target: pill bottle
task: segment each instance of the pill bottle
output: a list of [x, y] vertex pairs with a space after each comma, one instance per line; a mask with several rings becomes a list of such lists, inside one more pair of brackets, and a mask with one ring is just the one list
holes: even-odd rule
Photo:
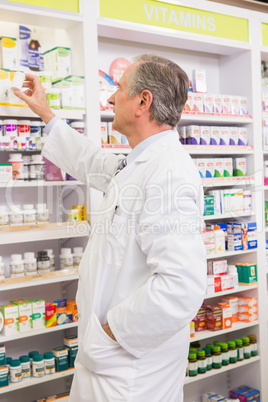
[[22, 174], [23, 180], [28, 181], [30, 180], [30, 161], [31, 157], [29, 156], [24, 156], [22, 157], [23, 161], [23, 172]]
[[21, 254], [13, 254], [11, 255], [10, 266], [10, 274], [12, 278], [16, 277], [20, 277], [24, 276], [24, 266]]
[[33, 354], [32, 367], [32, 373], [33, 377], [43, 377], [45, 374], [44, 362], [43, 355], [39, 354], [35, 354], [34, 356]]
[[23, 206], [23, 221], [24, 225], [31, 225], [36, 224], [36, 211], [34, 208], [33, 204], [26, 204], [24, 205]]
[[30, 135], [30, 120], [20, 120], [17, 122], [18, 130], [18, 136], [22, 136], [29, 137]]
[[36, 260], [34, 252], [25, 252], [24, 255], [24, 261], [23, 259], [24, 265], [24, 272], [26, 276], [31, 275], [37, 274], [37, 260]]
[[38, 73], [39, 79], [41, 84], [45, 90], [50, 89], [52, 85], [51, 86], [52, 80], [52, 75], [51, 71], [42, 71]]
[[83, 255], [83, 247], [74, 247], [73, 250], [73, 260], [74, 268], [77, 268], [79, 265]]
[[250, 340], [251, 352], [251, 356], [256, 356], [258, 354], [257, 345], [256, 336], [254, 335], [249, 335], [248, 337]]
[[229, 363], [232, 364], [236, 363], [237, 361], [237, 355], [236, 342], [234, 341], [228, 341], [229, 358]]
[[46, 204], [44, 203], [40, 203], [36, 205], [36, 218], [37, 224], [40, 224], [49, 223], [49, 211]]
[[49, 256], [50, 260], [50, 271], [55, 271], [55, 257], [53, 253], [53, 250], [51, 249], [46, 249], [43, 251], [46, 251], [48, 256]]
[[212, 358], [211, 349], [210, 347], [206, 347], [204, 348], [207, 361], [207, 371], [211, 370], [212, 368]]
[[15, 137], [17, 137], [17, 125], [18, 121], [15, 119], [10, 119], [6, 120], [3, 120], [4, 136], [7, 136], [13, 139]]
[[18, 226], [23, 225], [23, 212], [20, 205], [14, 205], [10, 211], [9, 212], [9, 218], [10, 226]]
[[242, 339], [235, 339], [236, 346], [237, 350], [237, 361], [241, 361], [244, 360], [244, 356], [243, 345]]
[[68, 269], [72, 269], [73, 267], [73, 255], [70, 248], [63, 248], [61, 249], [60, 260], [60, 268], [61, 270]]
[[212, 365], [213, 369], [220, 369], [222, 366], [222, 361], [221, 350], [220, 346], [213, 346], [212, 349]]
[[38, 274], [51, 272], [50, 271], [50, 259], [46, 251], [42, 250], [43, 251], [38, 251], [37, 260], [37, 266]]
[[243, 211], [246, 213], [251, 213], [252, 200], [251, 191], [249, 190], [244, 190], [243, 195]]
[[23, 162], [22, 155], [19, 153], [15, 153], [13, 154], [9, 154], [9, 158], [8, 162], [12, 164], [12, 176], [13, 180], [22, 180], [23, 178]]
[[188, 373], [189, 377], [192, 377], [197, 375], [198, 373], [198, 364], [196, 356], [196, 353], [189, 353], [188, 358]]
[[82, 121], [74, 121], [70, 123], [70, 127], [74, 129], [79, 133], [84, 135], [85, 133], [85, 123]]
[[45, 166], [44, 168], [45, 163], [44, 163], [42, 155], [32, 155], [32, 159], [30, 163], [30, 179], [33, 180], [44, 180], [45, 176]]
[[5, 279], [5, 268], [2, 256], [0, 256], [0, 279]]
[[5, 227], [9, 226], [9, 214], [7, 209], [5, 205], [0, 205], [0, 227]]
[[61, 97], [61, 90], [58, 88], [50, 88], [46, 90], [46, 96], [48, 104], [50, 108], [60, 108], [61, 106], [60, 95]]
[[223, 230], [219, 228], [221, 227], [217, 225], [214, 225], [214, 234], [215, 252], [217, 253], [221, 253], [225, 251], [225, 234]]
[[201, 349], [198, 349], [197, 352], [198, 369], [198, 373], [201, 374], [206, 373], [207, 369], [207, 360], [205, 355], [205, 351]]
[[29, 378], [31, 376], [30, 365], [30, 359], [28, 355], [22, 355], [24, 356], [20, 356], [21, 367], [22, 375], [22, 379], [27, 378]]
[[39, 355], [39, 352], [37, 351], [31, 351], [28, 353], [30, 360], [30, 364], [31, 376], [32, 374], [32, 366], [33, 356], [35, 355]]
[[23, 83], [25, 79], [25, 75], [24, 73], [20, 71], [16, 71], [14, 74], [12, 82], [11, 90], [14, 92], [14, 90], [21, 90], [23, 85]]
[[30, 135], [35, 137], [38, 136], [36, 137], [41, 137], [41, 126], [42, 122], [40, 121], [30, 121]]
[[45, 374], [54, 374], [55, 372], [55, 358], [52, 352], [48, 352], [44, 353], [44, 360]]
[[13, 383], [17, 383], [21, 381], [22, 379], [22, 372], [21, 363], [19, 359], [15, 359], [10, 362], [10, 381]]
[[226, 343], [221, 343], [221, 347], [222, 361], [222, 366], [225, 366], [229, 364], [229, 355], [228, 344]]
[[241, 340], [242, 338], [243, 345], [244, 359], [249, 359], [251, 356], [251, 351], [250, 338], [248, 337], [242, 337]]
[[232, 280], [233, 288], [238, 288], [239, 284], [238, 280], [238, 276], [237, 267], [234, 265], [228, 265], [228, 269], [227, 267], [228, 273], [231, 277], [232, 275]]
[[3, 134], [3, 122], [4, 121], [0, 120], [0, 136], [4, 135]]

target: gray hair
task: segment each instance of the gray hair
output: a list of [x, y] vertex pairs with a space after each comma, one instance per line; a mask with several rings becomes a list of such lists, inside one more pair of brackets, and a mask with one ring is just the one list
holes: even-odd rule
[[153, 97], [151, 108], [151, 114], [150, 119], [155, 121], [160, 125], [168, 124], [173, 127], [177, 125], [181, 117], [181, 114], [188, 97], [189, 81], [187, 74], [175, 63], [170, 60], [151, 54], [143, 54], [135, 58], [133, 62], [138, 62], [137, 66], [130, 74], [127, 81], [128, 85], [128, 96], [132, 98], [146, 89], [152, 93]]

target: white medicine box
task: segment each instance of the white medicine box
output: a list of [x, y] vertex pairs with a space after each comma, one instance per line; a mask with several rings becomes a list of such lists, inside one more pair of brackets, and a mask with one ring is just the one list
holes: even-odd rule
[[64, 47], [56, 47], [44, 52], [43, 57], [44, 55], [44, 60], [45, 70], [50, 71], [51, 71], [52, 75], [52, 80], [58, 78], [64, 78], [70, 75], [71, 73], [71, 52], [70, 48]]
[[0, 67], [5, 69], [16, 70], [17, 68], [18, 55], [17, 50], [17, 42], [15, 38], [5, 37], [0, 37]]

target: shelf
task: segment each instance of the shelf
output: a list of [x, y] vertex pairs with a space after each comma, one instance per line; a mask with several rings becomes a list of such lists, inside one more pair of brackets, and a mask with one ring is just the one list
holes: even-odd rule
[[89, 236], [89, 231], [90, 227], [87, 221], [81, 221], [77, 222], [64, 222], [52, 223], [36, 225], [28, 225], [9, 227], [4, 227], [0, 228], [0, 245], [11, 244], [28, 242], [45, 240], [49, 240], [80, 237]]
[[202, 183], [204, 187], [216, 187], [227, 186], [231, 186], [240, 185], [238, 186], [245, 185], [253, 185], [254, 183], [254, 178], [251, 176], [236, 176], [232, 177], [228, 177], [210, 178], [202, 178]]
[[51, 284], [68, 281], [78, 280], [79, 276], [78, 271], [75, 267], [74, 269], [59, 270], [52, 272], [27, 276], [16, 278], [7, 278], [0, 281], [0, 291], [12, 290], [43, 285]]
[[187, 385], [200, 380], [203, 380], [210, 377], [218, 374], [222, 374], [223, 372], [227, 372], [234, 369], [242, 367], [246, 365], [260, 361], [260, 356], [255, 356], [248, 359], [246, 359], [242, 361], [240, 361], [234, 364], [230, 364], [226, 366], [224, 366], [219, 369], [214, 369], [210, 370], [203, 374], [198, 374], [197, 376], [193, 377], [186, 377], [185, 382], [184, 380], [184, 385]]
[[69, 186], [84, 185], [82, 182], [74, 180], [58, 181], [44, 181], [40, 180], [32, 181], [12, 180], [6, 183], [0, 182], [0, 188], [16, 188], [37, 187], [43, 187], [62, 186]]
[[[9, 106], [0, 106], [0, 116], [8, 116], [8, 118], [16, 117], [17, 118], [36, 118], [40, 119], [40, 117], [33, 112], [32, 111], [29, 107]], [[85, 110], [77, 110], [57, 109], [53, 109], [53, 113], [57, 116], [62, 119], [83, 120], [85, 112]]]
[[15, 340], [19, 340], [23, 338], [26, 338], [39, 335], [46, 334], [46, 335], [50, 333], [59, 331], [63, 330], [67, 330], [78, 326], [78, 322], [74, 322], [68, 324], [58, 325], [54, 327], [49, 328], [45, 328], [37, 330], [34, 330], [26, 332], [18, 332], [17, 334], [13, 334], [8, 336], [5, 336], [0, 334], [0, 343], [4, 343]]
[[46, 375], [40, 378], [37, 378], [31, 377], [28, 379], [23, 379], [21, 382], [17, 383], [11, 383], [6, 387], [0, 388], [0, 394], [3, 394], [17, 390], [25, 388], [39, 384], [48, 382], [49, 381], [67, 377], [68, 376], [70, 376], [74, 374], [74, 369], [69, 369], [69, 370], [61, 372], [56, 372], [58, 373]]
[[216, 254], [207, 255], [206, 259], [212, 259], [225, 258], [238, 255], [242, 255], [252, 253], [257, 252], [257, 248], [253, 249], [247, 250], [231, 251], [226, 250], [226, 251], [222, 253]]
[[[212, 114], [197, 112], [188, 112], [186, 113], [182, 113], [180, 122], [187, 123], [196, 123], [198, 122], [203, 123], [205, 122], [209, 124], [249, 124], [253, 122], [252, 116], [229, 115]], [[114, 118], [114, 114], [113, 111], [108, 110], [106, 111], [101, 111], [101, 118], [110, 119]]]
[[205, 339], [212, 338], [217, 336], [226, 334], [232, 332], [249, 328], [255, 326], [259, 325], [259, 321], [258, 320], [251, 323], [237, 322], [233, 324], [232, 328], [215, 331], [203, 330], [205, 331], [197, 332], [195, 333], [195, 337], [190, 339], [192, 340], [190, 341], [199, 341]]
[[231, 219], [244, 217], [249, 216], [254, 216], [255, 214], [255, 212], [253, 211], [249, 212], [244, 212], [234, 213], [236, 212], [226, 214], [212, 215], [204, 215], [203, 217], [205, 221], [212, 220], [227, 219]]
[[239, 285], [239, 287], [235, 289], [231, 289], [226, 291], [217, 292], [212, 294], [206, 294], [204, 300], [212, 298], [224, 296], [249, 290], [258, 288], [258, 284], [254, 285], [248, 286], [245, 286]]
[[184, 149], [190, 154], [193, 155], [209, 155], [207, 154], [214, 155], [249, 155], [254, 153], [253, 147], [251, 146], [226, 146], [206, 145], [183, 145]]

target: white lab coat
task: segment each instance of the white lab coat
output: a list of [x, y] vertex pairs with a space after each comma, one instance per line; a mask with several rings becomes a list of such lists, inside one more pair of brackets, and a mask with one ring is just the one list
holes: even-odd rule
[[[199, 231], [202, 221], [203, 193], [199, 174], [190, 157], [180, 144], [178, 134], [171, 130], [147, 147], [134, 161], [130, 163], [114, 177], [120, 157], [105, 153], [88, 139], [79, 135], [59, 119], [54, 125], [43, 150], [44, 156], [77, 179], [105, 193], [96, 224], [94, 226], [79, 268], [79, 281], [76, 299], [80, 318], [78, 327], [79, 349], [76, 361], [76, 368], [70, 398], [70, 402], [115, 402], [119, 401], [144, 402], [183, 402], [183, 385], [186, 369], [189, 344], [189, 324], [196, 314], [203, 301], [206, 285], [206, 259], [204, 247]], [[117, 340], [112, 340], [103, 330], [101, 326], [108, 322]]]

